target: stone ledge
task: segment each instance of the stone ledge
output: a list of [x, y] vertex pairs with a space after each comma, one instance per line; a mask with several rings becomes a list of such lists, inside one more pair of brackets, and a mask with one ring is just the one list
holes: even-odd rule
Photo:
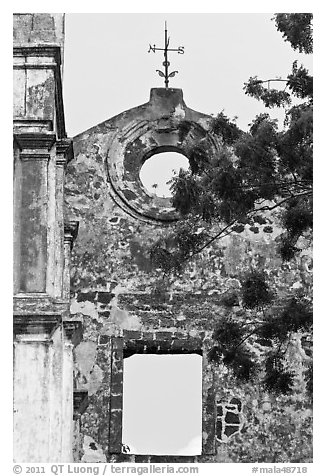
[[57, 157], [56, 161], [57, 165], [63, 164], [64, 166], [68, 163], [74, 158], [73, 145], [73, 140], [69, 138], [62, 138], [64, 139], [59, 139], [56, 143], [56, 147]]
[[141, 332], [133, 331], [124, 331], [123, 338], [123, 357], [126, 358], [138, 353], [169, 354], [181, 354], [194, 353], [202, 355], [203, 350], [203, 339], [200, 337], [193, 337], [188, 334], [184, 334], [178, 333], [179, 338], [175, 336], [174, 332], [156, 332], [152, 333], [146, 332], [144, 336]]
[[41, 133], [45, 133], [53, 131], [53, 120], [44, 120], [27, 117], [23, 117], [15, 116], [13, 121], [14, 129], [14, 133], [18, 134], [23, 133], [23, 134], [27, 133], [34, 134]]
[[70, 244], [70, 249], [72, 249], [75, 240], [76, 240], [78, 233], [79, 226], [79, 222], [74, 220], [69, 220], [64, 222], [64, 241]]
[[53, 334], [54, 330], [59, 326], [62, 320], [61, 315], [55, 314], [38, 314], [30, 315], [22, 314], [20, 315], [14, 315], [13, 321], [13, 325], [14, 335], [20, 335], [25, 334], [30, 335], [41, 334], [45, 334], [49, 337]]
[[81, 319], [76, 319], [72, 320], [64, 320], [63, 323], [62, 322], [66, 337], [69, 339], [74, 346], [78, 345], [82, 340], [83, 336], [83, 320]]
[[[14, 69], [34, 69], [38, 70], [45, 69], [52, 69], [54, 72], [55, 90], [55, 94], [53, 98], [53, 103], [55, 104], [56, 118], [56, 131], [59, 139], [66, 138], [64, 111], [62, 92], [61, 63], [61, 50], [60, 46], [53, 44], [48, 44], [46, 45], [25, 45], [15, 46], [13, 52], [16, 63], [14, 65]], [[23, 57], [28, 58], [28, 61], [23, 63], [21, 62]], [[44, 58], [44, 62], [40, 63], [39, 59], [40, 57]], [[34, 57], [36, 61], [32, 61]]]
[[[60, 46], [55, 44], [51, 45], [52, 44], [42, 45], [33, 45], [33, 46], [26, 44], [27, 45], [13, 46], [13, 54], [14, 58], [17, 57], [35, 57], [36, 60], [40, 57], [51, 57], [55, 59], [55, 65], [61, 65], [61, 51]], [[29, 63], [27, 67], [33, 67], [34, 65], [33, 63]], [[34, 67], [40, 67], [36, 62]]]
[[74, 420], [78, 419], [85, 411], [89, 403], [88, 396], [88, 391], [86, 390], [74, 390], [73, 395], [73, 402]]
[[35, 293], [31, 293], [29, 294], [18, 294], [14, 296], [13, 305], [14, 310], [14, 314], [18, 316], [23, 315], [60, 315], [62, 316], [69, 315], [69, 307], [70, 305], [69, 300], [55, 299], [46, 294], [39, 295], [39, 296]]
[[18, 145], [21, 150], [31, 150], [30, 157], [32, 160], [36, 154], [38, 155], [36, 151], [34, 151], [38, 149], [43, 151], [45, 150], [50, 151], [50, 150], [54, 144], [56, 139], [56, 135], [52, 133], [48, 133], [44, 132], [44, 133], [37, 132], [33, 133], [14, 133], [14, 139]]

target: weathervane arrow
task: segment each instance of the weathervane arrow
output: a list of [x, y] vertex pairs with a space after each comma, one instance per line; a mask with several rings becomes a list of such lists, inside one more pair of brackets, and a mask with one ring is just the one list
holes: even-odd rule
[[183, 46], [179, 46], [179, 47], [175, 49], [171, 48], [168, 48], [170, 40], [167, 35], [167, 23], [165, 20], [165, 44], [164, 48], [162, 48], [156, 47], [155, 43], [153, 46], [150, 43], [148, 52], [149, 54], [152, 50], [155, 54], [156, 51], [164, 51], [164, 59], [163, 63], [162, 63], [165, 69], [164, 73], [160, 70], [156, 70], [160, 76], [165, 78], [165, 87], [168, 88], [169, 80], [170, 77], [174, 77], [178, 72], [179, 71], [174, 71], [170, 73], [168, 71], [169, 65], [170, 67], [170, 63], [168, 60], [168, 52], [173, 51], [178, 53], [179, 54], [184, 54], [184, 48]]

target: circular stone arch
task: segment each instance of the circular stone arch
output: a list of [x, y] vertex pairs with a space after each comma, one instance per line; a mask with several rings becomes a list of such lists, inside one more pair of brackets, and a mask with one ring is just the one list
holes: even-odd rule
[[129, 213], [145, 220], [167, 223], [177, 221], [180, 217], [172, 205], [170, 198], [160, 197], [148, 191], [142, 183], [140, 177], [140, 171], [145, 161], [154, 155], [164, 152], [175, 152], [183, 155], [188, 159], [194, 147], [204, 144], [207, 156], [216, 153], [217, 145], [212, 136], [199, 124], [192, 121], [176, 121], [174, 117], [169, 118], [165, 117], [154, 121], [140, 121], [134, 120], [125, 125], [120, 131], [116, 132], [110, 145], [106, 160], [108, 177], [113, 197], [122, 208]]

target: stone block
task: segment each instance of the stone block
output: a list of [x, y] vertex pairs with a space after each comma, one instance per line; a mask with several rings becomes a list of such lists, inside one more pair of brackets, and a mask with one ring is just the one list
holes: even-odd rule
[[103, 335], [99, 336], [99, 345], [106, 345], [110, 343], [111, 337], [112, 336], [106, 335]]
[[113, 395], [112, 393], [110, 401], [110, 405], [111, 411], [116, 410], [122, 410], [122, 394], [118, 395]]
[[174, 335], [170, 332], [161, 332], [159, 331], [155, 333], [156, 337], [156, 340], [163, 341], [172, 341], [172, 336]]
[[127, 340], [134, 340], [141, 339], [142, 335], [140, 331], [137, 331], [127, 330], [125, 331], [124, 332], [124, 339]]
[[123, 372], [119, 372], [112, 375], [111, 386], [111, 390], [112, 394], [118, 394], [122, 392], [123, 388]]
[[97, 295], [98, 302], [102, 303], [103, 304], [109, 304], [113, 298], [114, 296], [115, 295], [109, 292], [98, 292]]
[[114, 350], [118, 350], [122, 351], [124, 345], [123, 338], [121, 337], [112, 337], [112, 341], [111, 339], [112, 345], [112, 349]]
[[90, 291], [86, 292], [81, 292], [77, 293], [77, 302], [83, 302], [87, 301], [94, 302], [96, 298], [96, 292], [94, 291]]
[[55, 28], [54, 19], [52, 15], [47, 13], [36, 13], [38, 14], [33, 14], [33, 29], [36, 30], [54, 30]]
[[110, 432], [109, 449], [111, 453], [121, 453], [122, 437], [122, 410], [115, 410], [110, 412]]

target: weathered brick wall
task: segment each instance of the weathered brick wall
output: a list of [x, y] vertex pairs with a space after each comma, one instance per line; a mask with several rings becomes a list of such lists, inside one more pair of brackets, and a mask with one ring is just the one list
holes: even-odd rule
[[[169, 226], [167, 221], [159, 221], [160, 215], [141, 215], [141, 210], [149, 211], [153, 204], [137, 201], [138, 181], [130, 177], [130, 171], [117, 171], [122, 180], [110, 177], [110, 152], [121, 153], [114, 137], [131, 123], [136, 130], [137, 116], [158, 128], [156, 117], [163, 112], [150, 104], [122, 114], [76, 137], [74, 142], [75, 160], [68, 166], [66, 188], [67, 204], [66, 213], [80, 221], [79, 235], [73, 252], [71, 274], [71, 314], [84, 319], [84, 339], [75, 350], [76, 370], [75, 380], [77, 387], [89, 389], [90, 403], [81, 420], [81, 431], [84, 436], [84, 447], [77, 450], [83, 461], [91, 461], [96, 451], [110, 461], [197, 461], [202, 462], [311, 461], [309, 434], [311, 413], [306, 403], [301, 369], [306, 357], [299, 338], [293, 340], [288, 352], [292, 352], [292, 366], [298, 369], [294, 396], [272, 398], [263, 393], [258, 380], [255, 384], [239, 384], [225, 368], [220, 368], [206, 359], [214, 326], [224, 315], [243, 316], [245, 312], [240, 301], [235, 300], [231, 305], [227, 298], [231, 292], [238, 293], [244, 271], [257, 265], [266, 271], [271, 287], [281, 295], [311, 287], [311, 254], [306, 250], [292, 265], [282, 263], [277, 253], [277, 238], [282, 231], [271, 222], [260, 226], [246, 225], [243, 232], [230, 235], [204, 251], [187, 264], [182, 272], [168, 277], [153, 267], [149, 257], [149, 248]], [[151, 457], [119, 454], [121, 406], [122, 348], [131, 349], [141, 352], [144, 341], [152, 344], [153, 353], [160, 343], [167, 352], [183, 348], [184, 343], [199, 342], [203, 357], [203, 455], [198, 457]], [[242, 430], [227, 443], [216, 440], [218, 413], [224, 405], [234, 398], [241, 400], [244, 423]], [[179, 115], [205, 124], [206, 118], [188, 109], [183, 103], [174, 105], [169, 113], [176, 128], [179, 120], [171, 111], [178, 110]], [[117, 182], [123, 188], [123, 177], [134, 195], [123, 201], [117, 192]], [[140, 155], [148, 145], [148, 136], [138, 142]], [[188, 147], [178, 137], [175, 147]], [[128, 142], [130, 135], [125, 136], [120, 140]], [[116, 156], [117, 168], [122, 165]]]

